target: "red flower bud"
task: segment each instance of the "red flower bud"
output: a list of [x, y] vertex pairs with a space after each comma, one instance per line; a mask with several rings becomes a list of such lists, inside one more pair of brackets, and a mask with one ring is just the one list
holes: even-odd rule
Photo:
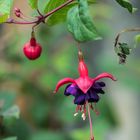
[[21, 17], [21, 13], [15, 12], [16, 17], [20, 17], [19, 18]]
[[24, 45], [23, 50], [24, 54], [28, 59], [33, 60], [34, 60], [40, 57], [42, 50], [42, 49], [41, 45], [37, 43], [35, 38], [32, 37], [31, 40]]

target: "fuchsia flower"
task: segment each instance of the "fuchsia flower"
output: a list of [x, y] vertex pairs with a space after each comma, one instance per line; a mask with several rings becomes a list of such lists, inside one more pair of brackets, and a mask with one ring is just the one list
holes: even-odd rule
[[[68, 84], [66, 87], [65, 90], [64, 94], [67, 96], [71, 95], [75, 97], [74, 102], [74, 104], [78, 104], [77, 105], [75, 116], [78, 114], [78, 110], [79, 111], [83, 112], [82, 117], [84, 121], [86, 118], [86, 105], [88, 104], [88, 114], [90, 122], [91, 134], [91, 140], [95, 140], [94, 139], [92, 132], [92, 126], [90, 114], [90, 109], [93, 109], [97, 114], [97, 111], [93, 108], [92, 103], [97, 103], [99, 100], [100, 99], [99, 94], [104, 94], [104, 92], [102, 89], [105, 85], [105, 83], [103, 82], [96, 82], [99, 80], [103, 78], [109, 78], [115, 81], [116, 81], [115, 77], [114, 77], [110, 74], [105, 72], [101, 74], [94, 78], [90, 78], [88, 74], [88, 69], [85, 63], [84, 62], [83, 56], [81, 51], [80, 50], [78, 54], [79, 58], [79, 64], [78, 69], [80, 77], [76, 79], [69, 78], [65, 78], [59, 81], [56, 86], [54, 93], [56, 93], [59, 89], [59, 88], [65, 84]], [[92, 104], [89, 105], [89, 103], [90, 103]], [[67, 83], [71, 83], [69, 84]]]
[[115, 81], [116, 79], [110, 74], [105, 72], [101, 74], [94, 78], [90, 78], [88, 74], [88, 69], [85, 63], [84, 62], [83, 56], [81, 51], [79, 51], [79, 65], [78, 69], [80, 76], [79, 78], [75, 79], [69, 78], [65, 78], [61, 80], [57, 83], [56, 88], [54, 92], [55, 93], [57, 92], [62, 85], [66, 84], [71, 83], [66, 87], [64, 95], [65, 94], [67, 96], [71, 95], [75, 96], [75, 98], [74, 103], [78, 105], [83, 105], [87, 102], [85, 101], [92, 102], [98, 102], [99, 100], [98, 92], [99, 93], [103, 94], [105, 92], [101, 88], [105, 86], [105, 83], [103, 82], [95, 82], [103, 78], [109, 78]]

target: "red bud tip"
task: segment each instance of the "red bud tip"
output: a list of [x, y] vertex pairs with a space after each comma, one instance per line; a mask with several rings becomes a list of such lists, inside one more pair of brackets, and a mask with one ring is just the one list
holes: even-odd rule
[[36, 46], [36, 39], [35, 38], [31, 38], [30, 41], [30, 45], [32, 46]]
[[15, 15], [18, 17], [21, 17], [21, 14], [16, 12], [15, 11]]
[[21, 13], [20, 9], [16, 7], [15, 6], [14, 11], [17, 13]]

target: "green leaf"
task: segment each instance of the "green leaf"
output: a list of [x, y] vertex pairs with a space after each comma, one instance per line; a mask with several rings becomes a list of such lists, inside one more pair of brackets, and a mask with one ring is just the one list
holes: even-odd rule
[[4, 140], [17, 140], [17, 137], [11, 137], [3, 139]]
[[3, 111], [2, 115], [5, 119], [6, 116], [6, 118], [10, 118], [15, 117], [13, 118], [19, 119], [20, 115], [20, 110], [18, 106], [16, 105], [13, 106], [4, 112]]
[[128, 45], [127, 43], [120, 43], [115, 47], [115, 51], [116, 53], [119, 57], [119, 63], [121, 64], [125, 64], [126, 63], [127, 55], [131, 55], [130, 54], [132, 50]]
[[82, 42], [92, 40], [97, 40], [102, 38], [98, 35], [98, 34], [96, 29], [92, 21], [92, 18], [90, 17], [88, 3], [86, 0], [79, 0], [79, 5], [74, 7], [69, 10], [67, 17], [67, 24], [68, 30], [72, 33], [74, 37], [77, 41]]
[[38, 7], [38, 0], [28, 0], [28, 2], [32, 9], [37, 9]]
[[130, 54], [132, 49], [129, 47], [127, 43], [119, 43], [119, 46], [115, 47], [115, 51], [117, 54], [121, 54], [128, 55]]
[[[70, 8], [71, 8], [77, 4], [77, 2], [74, 2], [68, 5], [56, 12], [51, 15], [47, 20], [47, 24], [50, 26], [55, 25], [62, 22], [65, 22], [67, 18], [67, 14]], [[44, 12], [47, 13], [61, 5], [67, 1], [65, 0], [58, 1], [54, 0], [52, 0], [48, 2], [45, 8]], [[91, 4], [96, 2], [96, 0], [88, 0], [88, 4], [89, 3]]]
[[0, 0], [0, 23], [6, 22], [6, 21], [9, 17], [10, 16], [10, 12], [13, 2], [13, 0]]
[[44, 10], [46, 7], [46, 6], [50, 0], [39, 0], [38, 3], [38, 9], [39, 9], [41, 13], [45, 14], [44, 11]]
[[51, 11], [61, 5], [67, 1], [68, 0], [50, 0], [45, 7], [44, 12], [45, 13], [47, 13]]
[[3, 112], [9, 109], [15, 102], [16, 97], [16, 93], [7, 91], [1, 91], [0, 94], [0, 103], [3, 104], [0, 108], [1, 108], [2, 112]]
[[90, 4], [95, 3], [96, 3], [96, 0], [88, 0], [88, 3], [92, 3]]
[[139, 34], [135, 36], [135, 42], [139, 42], [140, 44], [140, 34]]
[[121, 51], [123, 54], [128, 55], [129, 55], [131, 50], [128, 45], [127, 43], [121, 43], [120, 45]]
[[115, 1], [121, 5], [121, 6], [125, 8], [131, 13], [133, 13], [135, 10], [135, 8], [133, 8], [132, 4], [129, 2], [125, 0], [117, 0]]
[[134, 43], [134, 48], [138, 48], [136, 47], [140, 46], [139, 43], [140, 45], [140, 34], [139, 34], [134, 37], [135, 45]]
[[[51, 26], [52, 25], [53, 25], [66, 21], [67, 13], [69, 9], [73, 7], [76, 3], [71, 3], [73, 4], [70, 4], [59, 10], [51, 15], [47, 20], [47, 24]], [[52, 0], [48, 2], [44, 10], [44, 13], [47, 13], [51, 11], [61, 5], [67, 1], [68, 0], [59, 0], [55, 1], [57, 0]]]
[[65, 22], [67, 18], [67, 14], [70, 8], [73, 8], [71, 7], [75, 6], [75, 4], [71, 4], [67, 6], [54, 13], [53, 15], [48, 18], [47, 23], [49, 25], [53, 25], [63, 22]]
[[5, 15], [0, 15], [0, 23], [2, 23], [6, 21], [7, 21], [7, 20], [9, 16], [8, 14], [3, 14]]

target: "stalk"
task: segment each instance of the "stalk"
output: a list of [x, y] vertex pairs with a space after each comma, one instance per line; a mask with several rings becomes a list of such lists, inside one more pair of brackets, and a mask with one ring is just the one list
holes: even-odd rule
[[90, 140], [94, 140], [93, 130], [91, 117], [90, 112], [90, 107], [89, 103], [87, 103], [88, 105], [88, 115], [90, 127]]

